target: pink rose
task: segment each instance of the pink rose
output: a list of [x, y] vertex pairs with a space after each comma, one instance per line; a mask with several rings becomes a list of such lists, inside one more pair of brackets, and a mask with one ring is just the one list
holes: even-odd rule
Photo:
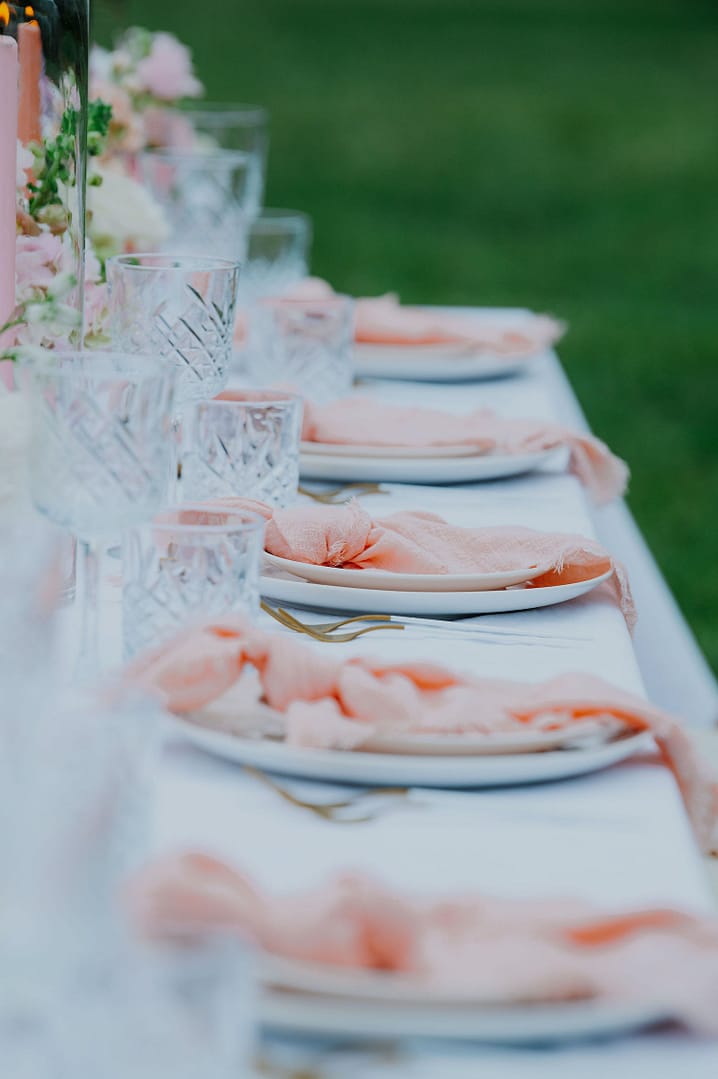
[[137, 64], [136, 73], [139, 81], [148, 92], [157, 99], [165, 101], [173, 101], [183, 97], [199, 97], [203, 91], [202, 85], [193, 74], [190, 50], [170, 34], [160, 32], [154, 35], [150, 53]]
[[147, 108], [144, 114], [145, 135], [148, 146], [161, 147], [171, 147], [175, 149], [186, 150], [195, 148], [196, 138], [194, 130], [190, 123], [179, 111], [155, 106]]
[[16, 241], [16, 298], [19, 303], [35, 297], [38, 291], [47, 289], [62, 268], [64, 250], [61, 238], [49, 232], [42, 232], [37, 236], [19, 235]]

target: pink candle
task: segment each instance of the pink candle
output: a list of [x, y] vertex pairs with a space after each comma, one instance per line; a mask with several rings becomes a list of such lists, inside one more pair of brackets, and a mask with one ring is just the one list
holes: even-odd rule
[[7, 321], [15, 306], [16, 201], [17, 120], [18, 110], [18, 56], [16, 41], [8, 36], [0, 36], [0, 327]]
[[35, 22], [25, 22], [18, 25], [19, 77], [19, 93], [18, 136], [23, 144], [41, 141], [41, 97], [40, 85], [43, 67], [42, 44], [40, 26]]

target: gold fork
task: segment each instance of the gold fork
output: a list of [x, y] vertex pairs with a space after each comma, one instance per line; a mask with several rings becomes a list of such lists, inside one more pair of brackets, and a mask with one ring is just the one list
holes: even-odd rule
[[[313, 624], [303, 622], [281, 607], [275, 609], [265, 602], [261, 600], [261, 607], [263, 611], [286, 628], [296, 632], [306, 634], [314, 639], [328, 643], [339, 643], [352, 641], [368, 633], [382, 629], [404, 630], [404, 624], [392, 620], [390, 615], [369, 615], [357, 616], [334, 622]], [[348, 633], [334, 633], [343, 626], [366, 621], [378, 623], [374, 625], [366, 626]]]
[[331, 505], [341, 504], [349, 500], [353, 495], [386, 494], [378, 483], [364, 482], [356, 482], [347, 484], [321, 492], [314, 492], [303, 486], [298, 486], [298, 492], [320, 503]]
[[300, 798], [272, 779], [263, 771], [250, 765], [244, 764], [244, 771], [265, 785], [285, 801], [297, 808], [301, 808], [323, 819], [337, 823], [364, 823], [377, 819], [383, 812], [382, 806], [361, 815], [361, 803], [366, 800], [378, 796], [383, 798], [406, 797], [410, 790], [406, 787], [378, 787], [360, 791], [344, 799], [328, 802], [315, 802]]

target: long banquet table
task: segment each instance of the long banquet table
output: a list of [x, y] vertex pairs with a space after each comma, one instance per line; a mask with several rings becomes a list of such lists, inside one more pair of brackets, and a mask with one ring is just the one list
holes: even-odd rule
[[[238, 767], [209, 757], [178, 740], [171, 741], [160, 772], [153, 846], [158, 852], [200, 846], [238, 863], [266, 887], [282, 892], [313, 885], [343, 869], [364, 870], [403, 890], [445, 894], [473, 889], [519, 896], [574, 894], [608, 906], [671, 904], [699, 911], [712, 907], [706, 876], [672, 776], [651, 756], [582, 778], [543, 785], [479, 791], [416, 791], [372, 823], [348, 825], [325, 821], [290, 805]], [[643, 680], [662, 688], [655, 669], [662, 666], [644, 645], [643, 673], [622, 615], [608, 596], [591, 594], [572, 603], [534, 611], [407, 626], [403, 632], [376, 632], [349, 644], [309, 644], [334, 654], [379, 653], [386, 660], [423, 657], [480, 674], [531, 680], [574, 669], [597, 673], [634, 692], [645, 693]], [[568, 1046], [551, 1050], [412, 1044], [366, 1049], [270, 1040], [265, 1047], [272, 1074], [289, 1076], [301, 1066], [327, 1079], [466, 1079], [481, 1074], [501, 1079], [562, 1074], [591, 1079], [605, 1074], [704, 1077], [717, 1075], [718, 1047], [672, 1029], [601, 1043]], [[596, 534], [596, 523], [577, 480], [554, 469], [515, 480], [449, 487], [387, 486], [384, 493], [361, 500], [376, 515], [407, 507], [432, 510], [465, 525], [507, 523]], [[384, 398], [457, 410], [488, 405], [503, 413], [583, 421], [555, 356], [545, 356], [525, 376], [488, 383], [446, 385], [379, 382], [361, 387]], [[684, 658], [684, 693], [694, 704], [694, 721], [708, 722], [718, 699], [714, 682], [624, 509], [613, 517], [613, 533], [623, 545], [638, 594], [639, 616], [652, 622], [643, 640], [666, 642]], [[604, 523], [602, 539], [610, 545], [612, 529]], [[676, 684], [663, 683], [665, 695], [677, 694]], [[313, 784], [289, 782], [304, 794]], [[263, 614], [267, 628], [279, 628]]]

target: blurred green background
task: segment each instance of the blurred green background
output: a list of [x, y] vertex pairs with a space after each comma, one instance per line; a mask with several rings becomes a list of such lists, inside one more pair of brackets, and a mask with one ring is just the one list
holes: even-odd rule
[[571, 324], [560, 353], [594, 430], [632, 464], [631, 506], [713, 666], [718, 670], [718, 568], [715, 563], [718, 504], [718, 6], [714, 0], [218, 0], [211, 4], [186, 0], [93, 0], [95, 38], [108, 45], [115, 30], [134, 24], [173, 30], [191, 47], [210, 98], [263, 103], [271, 109], [273, 131], [266, 204], [306, 209], [316, 222], [313, 269], [340, 289], [362, 295], [396, 289], [404, 301], [527, 306], [559, 314]]

